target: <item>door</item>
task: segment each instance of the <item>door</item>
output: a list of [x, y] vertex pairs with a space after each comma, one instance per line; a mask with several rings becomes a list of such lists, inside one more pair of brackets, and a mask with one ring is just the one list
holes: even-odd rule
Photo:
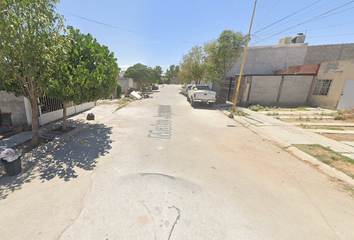
[[354, 106], [354, 80], [347, 80], [345, 84], [345, 86], [342, 95], [338, 104], [337, 109], [346, 110], [352, 109]]

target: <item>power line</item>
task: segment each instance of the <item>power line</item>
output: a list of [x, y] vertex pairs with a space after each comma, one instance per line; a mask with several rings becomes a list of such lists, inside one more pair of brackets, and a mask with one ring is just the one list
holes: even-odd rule
[[316, 21], [323, 18], [331, 16], [335, 14], [337, 14], [341, 12], [346, 11], [353, 8], [354, 7], [338, 12], [325, 16], [323, 16], [338, 9], [350, 4], [354, 2], [354, 0], [335, 8], [330, 10], [317, 16], [305, 21], [288, 28], [277, 33], [267, 38], [263, 39], [262, 40], [255, 43], [253, 44], [255, 44], [262, 41], [270, 38], [284, 32], [288, 30], [304, 24], [311, 22]]
[[268, 12], [262, 19], [259, 23], [255, 28], [257, 28], [269, 14], [279, 2], [281, 0], [278, 0], [272, 7]]
[[[351, 21], [349, 22], [344, 23], [333, 25], [323, 27], [310, 29], [306, 29], [306, 31], [310, 31], [329, 28], [340, 26], [349, 24], [354, 22], [354, 21]], [[261, 34], [259, 35], [258, 33], [257, 38], [261, 38], [258, 36], [264, 36], [271, 35], [277, 32], [270, 32], [272, 33], [265, 34]], [[290, 34], [291, 33], [296, 33], [300, 31], [295, 31], [297, 32], [286, 32]]]
[[123, 28], [115, 26], [105, 23], [94, 20], [84, 17], [74, 14], [64, 11], [60, 11], [62, 12], [75, 17], [88, 21], [98, 24], [108, 27], [124, 31], [140, 35], [151, 37], [155, 38], [160, 39], [177, 42], [187, 43], [192, 44], [203, 44], [199, 42], [195, 42], [180, 40], [172, 39], [158, 36], [147, 34]]
[[[310, 13], [316, 11], [321, 8], [330, 4], [337, 1], [338, 0], [334, 0], [321, 6], [317, 8], [307, 12], [299, 16], [297, 16], [297, 18], [301, 17]], [[276, 27], [274, 27], [268, 30], [272, 30], [278, 28], [278, 27], [286, 24], [293, 21], [295, 19], [292, 19], [288, 21], [281, 24]]]
[[254, 33], [255, 34], [268, 28], [271, 26], [272, 26], [292, 16], [312, 6], [321, 1], [323, 0], [319, 0], [315, 2], [295, 12], [275, 22], [259, 30]]

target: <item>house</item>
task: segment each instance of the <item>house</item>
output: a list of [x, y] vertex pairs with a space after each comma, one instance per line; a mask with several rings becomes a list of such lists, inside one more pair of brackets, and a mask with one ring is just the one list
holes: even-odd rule
[[316, 81], [314, 82], [311, 90], [311, 94], [309, 98], [309, 104], [315, 107], [319, 106], [320, 107], [332, 109], [352, 109], [354, 105], [354, 58], [350, 60], [334, 61], [321, 63], [321, 65], [318, 72]]
[[[299, 34], [292, 37], [287, 37], [280, 39], [278, 45], [249, 47], [247, 53], [243, 74], [273, 74], [279, 70], [285, 70], [292, 66], [304, 65], [316, 63], [354, 59], [354, 43], [308, 46], [308, 43], [304, 43], [306, 36]], [[242, 63], [243, 53], [232, 69], [228, 72], [227, 77], [233, 77], [239, 75]]]
[[[277, 71], [273, 74], [255, 74], [243, 75], [241, 81], [238, 102], [246, 106], [254, 104], [258, 104], [266, 106], [293, 107], [304, 106], [321, 107], [331, 109], [351, 109], [354, 105], [354, 59], [344, 60], [294, 66], [290, 67], [286, 70]], [[236, 90], [235, 86], [238, 80], [238, 76], [229, 78], [224, 82], [222, 94], [230, 101], [234, 100]]]
[[[11, 112], [11, 121], [14, 126], [23, 126], [32, 124], [32, 113], [30, 101], [24, 97], [17, 97], [12, 93], [8, 93], [0, 90], [0, 106], [1, 112]], [[38, 108], [39, 116], [39, 124], [43, 125], [56, 120], [62, 119], [63, 115], [63, 110], [62, 112], [63, 105], [60, 99], [54, 99], [47, 97], [40, 97], [38, 100], [39, 104]], [[67, 105], [67, 116], [74, 114], [84, 111], [91, 108], [95, 106], [95, 102], [84, 103], [80, 105], [76, 105], [72, 102]]]
[[[287, 37], [280, 40], [278, 45], [274, 46], [249, 47], [247, 55], [242, 78], [241, 77], [240, 89], [237, 101], [245, 105], [256, 104], [275, 106], [301, 106], [308, 105], [316, 107], [321, 107], [333, 109], [345, 109], [353, 107], [354, 103], [354, 94], [352, 98], [351, 94], [354, 90], [354, 67], [353, 63], [354, 55], [354, 44], [338, 44], [314, 46], [309, 46], [304, 41], [306, 36], [301, 34], [291, 38]], [[215, 89], [220, 88], [220, 95], [225, 99], [233, 102], [241, 66], [242, 56], [235, 64], [233, 68], [228, 74], [226, 79], [217, 87], [212, 86]]]

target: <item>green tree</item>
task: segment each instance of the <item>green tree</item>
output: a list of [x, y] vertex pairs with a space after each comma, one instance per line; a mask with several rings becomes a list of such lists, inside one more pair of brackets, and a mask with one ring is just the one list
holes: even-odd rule
[[131, 78], [135, 81], [141, 84], [143, 91], [146, 89], [147, 84], [155, 82], [154, 81], [154, 75], [155, 75], [153, 70], [145, 65], [138, 63], [133, 66], [129, 67], [126, 72], [125, 75], [126, 78]]
[[161, 84], [162, 82], [161, 76], [163, 72], [162, 68], [160, 67], [162, 66], [157, 66], [153, 69], [154, 75], [154, 79], [155, 83]]
[[0, 0], [0, 90], [14, 93], [17, 96], [24, 96], [28, 98], [31, 104], [32, 112], [32, 135], [31, 144], [35, 146], [38, 142], [38, 97], [42, 95], [42, 83], [51, 79], [58, 63], [65, 57], [65, 50], [60, 34], [64, 29], [62, 16], [55, 13], [55, 8], [59, 0], [29, 0], [25, 1], [11, 0]]
[[178, 64], [176, 67], [173, 63], [172, 65], [170, 65], [169, 69], [166, 70], [165, 77], [166, 77], [168, 81], [168, 85], [169, 83], [171, 78], [177, 77], [178, 73], [180, 70]]
[[204, 54], [201, 46], [195, 45], [197, 46], [192, 47], [190, 51], [182, 56], [182, 59], [180, 63], [180, 71], [179, 76], [183, 78], [183, 80], [187, 82], [192, 82], [190, 81], [195, 80], [198, 85], [203, 78], [204, 76], [204, 67], [205, 69], [204, 60]]
[[78, 30], [76, 30], [72, 27], [68, 27], [70, 33], [66, 37], [68, 43], [70, 43], [66, 61], [61, 62], [59, 70], [53, 78], [46, 82], [44, 90], [49, 97], [61, 99], [63, 103], [63, 130], [66, 130], [66, 115], [67, 103], [72, 101], [76, 104], [81, 104], [86, 102], [95, 101], [102, 98], [108, 98], [115, 90], [117, 86], [117, 77], [120, 71], [113, 53], [109, 51], [108, 47], [100, 45], [95, 38], [93, 38], [91, 34], [83, 34]]
[[246, 42], [247, 36], [242, 34], [241, 32], [235, 32], [231, 30], [225, 30], [219, 35], [218, 39], [210, 41], [204, 44], [204, 50], [206, 58], [205, 64], [206, 68], [206, 79], [215, 81], [220, 83], [223, 79], [224, 80], [228, 72], [232, 69], [234, 64], [240, 56], [244, 48]]

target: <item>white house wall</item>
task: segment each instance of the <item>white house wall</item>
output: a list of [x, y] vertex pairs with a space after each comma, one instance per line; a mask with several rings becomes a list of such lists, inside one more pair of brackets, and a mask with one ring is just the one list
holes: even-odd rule
[[[63, 118], [63, 109], [61, 109], [59, 110], [43, 114], [40, 115], [39, 123], [42, 125], [58, 120]], [[95, 106], [95, 102], [88, 102], [90, 103], [85, 103], [80, 105], [76, 105], [67, 108], [67, 116], [69, 116], [86, 110], [91, 108]]]
[[[59, 110], [43, 114], [40, 115], [39, 123], [42, 125], [44, 125], [51, 122], [58, 120], [63, 118], [63, 109], [61, 109]], [[69, 116], [73, 114], [75, 114], [75, 106], [72, 106], [67, 108], [67, 116]]]
[[90, 103], [86, 103], [79, 105], [75, 105], [75, 109], [76, 113], [78, 113], [94, 107], [95, 106], [95, 102], [88, 102]]

